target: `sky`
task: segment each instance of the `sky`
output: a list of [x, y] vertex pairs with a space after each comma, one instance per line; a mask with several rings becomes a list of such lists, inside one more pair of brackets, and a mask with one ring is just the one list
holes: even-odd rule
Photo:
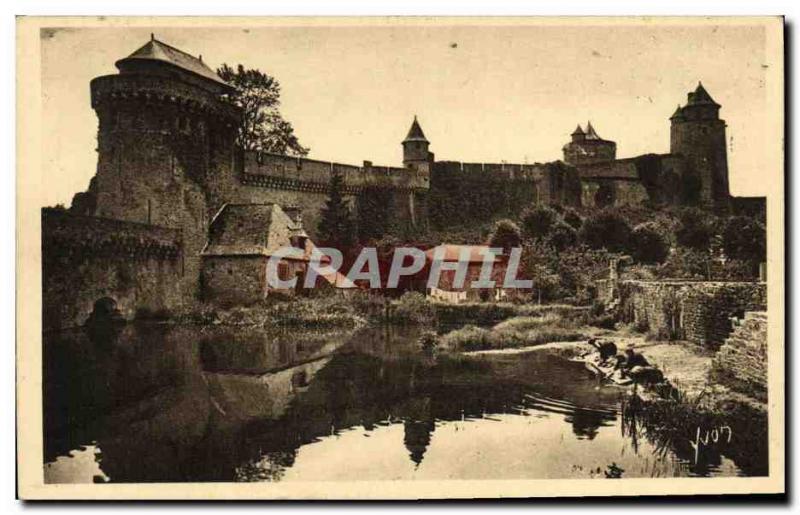
[[669, 117], [700, 80], [721, 107], [720, 116], [726, 120], [732, 194], [741, 193], [742, 178], [764, 167], [769, 160], [766, 78], [765, 44], [764, 27], [736, 25], [602, 26], [573, 25], [437, 25], [405, 23], [395, 27], [380, 22], [372, 26], [265, 26], [214, 28], [156, 27], [43, 29], [41, 35], [42, 69], [43, 175], [57, 174], [60, 180], [44, 186], [44, 205], [69, 204], [74, 193], [85, 190], [95, 172], [97, 119], [90, 106], [89, 81], [96, 76], [117, 73], [113, 63], [148, 42], [151, 31], [160, 40], [202, 58], [213, 69], [225, 62], [259, 69], [275, 77], [281, 84], [281, 110], [312, 158], [355, 164], [368, 160], [381, 165], [401, 166], [401, 143], [416, 114], [438, 160], [523, 163], [543, 162], [562, 159], [561, 149], [578, 123], [590, 121], [603, 138], [617, 141], [618, 157], [669, 152]]

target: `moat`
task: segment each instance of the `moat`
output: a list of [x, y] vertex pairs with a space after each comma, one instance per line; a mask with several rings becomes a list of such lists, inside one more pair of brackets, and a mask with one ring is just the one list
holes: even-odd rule
[[228, 327], [128, 324], [115, 333], [89, 334], [82, 330], [46, 334], [44, 350], [45, 482], [258, 481], [437, 479], [516, 479], [765, 475], [765, 459], [747, 455], [747, 436], [734, 433], [730, 443], [708, 445], [696, 454], [689, 441], [657, 442], [621, 410], [628, 390], [603, 384], [581, 364], [549, 351], [471, 356], [425, 352], [417, 347], [418, 328], [382, 327], [348, 331], [269, 330]]

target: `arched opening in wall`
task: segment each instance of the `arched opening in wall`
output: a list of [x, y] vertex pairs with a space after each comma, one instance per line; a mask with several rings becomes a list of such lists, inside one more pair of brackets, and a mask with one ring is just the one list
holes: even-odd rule
[[612, 183], [608, 182], [601, 182], [595, 194], [594, 198], [595, 206], [600, 207], [605, 207], [613, 205], [615, 201], [615, 191]]

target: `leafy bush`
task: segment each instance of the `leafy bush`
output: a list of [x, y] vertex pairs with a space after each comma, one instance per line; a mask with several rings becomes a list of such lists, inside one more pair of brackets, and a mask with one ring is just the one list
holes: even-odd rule
[[523, 237], [534, 240], [547, 238], [558, 218], [558, 213], [551, 208], [541, 205], [536, 206], [523, 212], [521, 222]]
[[508, 219], [501, 219], [495, 223], [488, 243], [490, 247], [496, 247], [504, 249], [506, 252], [515, 247], [519, 247], [521, 243], [521, 230], [514, 222]]
[[660, 263], [664, 261], [669, 252], [667, 243], [652, 223], [644, 223], [635, 227], [631, 236], [631, 251], [635, 260], [641, 263]]
[[658, 278], [677, 279], [707, 279], [709, 274], [709, 254], [695, 249], [679, 247], [669, 255], [665, 262], [656, 269], [656, 274]]
[[722, 245], [727, 257], [753, 263], [758, 263], [766, 260], [766, 228], [753, 218], [738, 216], [729, 219], [722, 232]]
[[394, 309], [392, 313], [393, 320], [404, 321], [421, 324], [430, 324], [434, 322], [436, 318], [434, 307], [427, 299], [424, 295], [418, 292], [409, 291], [403, 294], [393, 305]]
[[553, 246], [557, 250], [561, 251], [575, 246], [578, 240], [577, 231], [570, 225], [562, 221], [557, 221], [552, 227], [548, 240], [549, 244]]
[[562, 216], [563, 221], [575, 229], [576, 231], [579, 230], [583, 223], [583, 218], [575, 210], [571, 208], [566, 208]]
[[581, 228], [579, 235], [582, 242], [594, 249], [599, 249], [603, 248], [613, 252], [623, 252], [627, 251], [630, 245], [631, 233], [630, 227], [623, 217], [611, 210], [603, 210], [585, 220]]
[[680, 224], [679, 228], [675, 232], [676, 240], [679, 245], [692, 249], [704, 251], [708, 250], [712, 238], [714, 234], [713, 224], [710, 213], [697, 208], [685, 208], [679, 213], [678, 217]]

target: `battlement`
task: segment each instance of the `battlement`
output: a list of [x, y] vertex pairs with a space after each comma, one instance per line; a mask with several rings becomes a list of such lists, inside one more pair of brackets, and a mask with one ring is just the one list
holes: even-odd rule
[[479, 174], [490, 175], [498, 179], [515, 180], [535, 180], [541, 178], [546, 171], [547, 165], [541, 163], [527, 164], [495, 163], [474, 163], [454, 161], [439, 161], [434, 164], [435, 169], [448, 173]]
[[241, 180], [245, 185], [300, 191], [324, 193], [328, 191], [330, 179], [335, 173], [341, 176], [345, 185], [345, 192], [349, 194], [357, 194], [372, 187], [411, 191], [428, 189], [428, 177], [415, 170], [398, 167], [376, 166], [367, 161], [361, 166], [267, 153], [247, 152], [240, 156]]
[[71, 214], [63, 210], [44, 208], [42, 212], [42, 244], [49, 249], [49, 255], [62, 257], [62, 253], [80, 253], [92, 258], [147, 259], [174, 260], [180, 255], [182, 247], [182, 239], [180, 230], [120, 220]]

